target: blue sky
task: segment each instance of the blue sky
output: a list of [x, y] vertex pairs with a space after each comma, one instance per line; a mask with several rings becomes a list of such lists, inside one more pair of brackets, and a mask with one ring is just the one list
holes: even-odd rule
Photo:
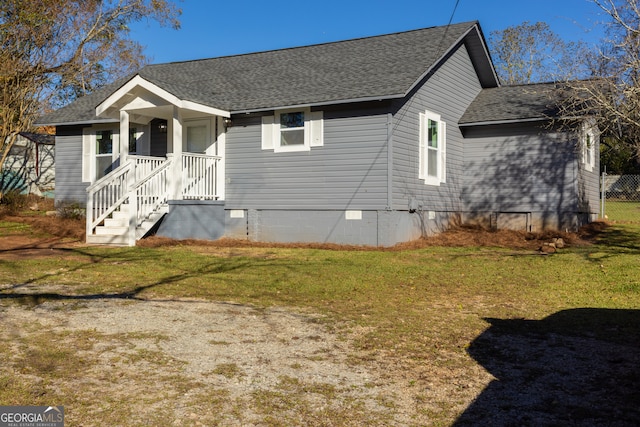
[[325, 0], [316, 2], [270, 1], [257, 1], [249, 0], [237, 2], [209, 0], [185, 0], [177, 4], [183, 9], [182, 28], [178, 31], [159, 27], [153, 23], [141, 22], [132, 26], [132, 37], [144, 45], [152, 63], [172, 62], [238, 54], [371, 36], [447, 24], [453, 15], [452, 23], [478, 20], [487, 39], [492, 31], [520, 24], [525, 21], [535, 22], [540, 21], [546, 22], [552, 30], [568, 41], [583, 40], [594, 44], [602, 35], [602, 13], [590, 0], [459, 0], [456, 8], [456, 0], [396, 0], [392, 1], [374, 0]]

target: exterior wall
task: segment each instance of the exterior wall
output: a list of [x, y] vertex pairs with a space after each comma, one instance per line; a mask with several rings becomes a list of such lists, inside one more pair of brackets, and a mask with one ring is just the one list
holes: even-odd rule
[[[465, 142], [457, 123], [462, 115], [480, 91], [481, 87], [466, 48], [462, 44], [422, 86], [418, 88], [394, 116], [393, 133], [393, 200], [392, 209], [397, 210], [406, 210], [411, 207], [426, 214], [427, 222], [434, 221], [428, 218], [441, 218], [443, 213], [457, 214], [462, 210], [461, 195], [463, 184], [463, 159]], [[442, 120], [447, 123], [446, 144], [446, 182], [437, 186], [427, 185], [419, 177], [419, 113], [429, 111], [441, 115]], [[428, 230], [438, 226], [434, 223], [426, 228]]]
[[553, 132], [543, 129], [539, 123], [526, 125], [479, 126], [465, 130], [465, 170], [462, 197], [464, 205], [465, 219], [478, 221], [495, 228], [511, 228], [538, 231], [545, 229], [573, 229], [583, 222], [578, 196], [578, 176], [579, 172], [577, 146], [577, 137], [566, 133]]
[[387, 111], [383, 107], [387, 103], [376, 103], [367, 111], [342, 109], [324, 110], [324, 145], [304, 152], [276, 152], [261, 149], [261, 117], [256, 115], [232, 117], [233, 126], [228, 129], [226, 147], [226, 209], [338, 210], [359, 209], [384, 209], [387, 203]]
[[86, 202], [86, 189], [90, 183], [82, 182], [82, 127], [76, 126], [58, 126], [56, 136], [55, 169], [55, 206], [78, 203], [84, 206]]
[[25, 194], [34, 194], [39, 196], [52, 197], [55, 184], [55, 166], [54, 162], [55, 150], [55, 145], [39, 144], [20, 135], [9, 152], [0, 175], [0, 192], [15, 191]]
[[580, 158], [578, 172], [577, 188], [578, 196], [578, 211], [582, 213], [587, 217], [590, 222], [598, 219], [600, 212], [601, 195], [600, 180], [600, 147], [598, 142], [595, 148], [595, 164], [592, 171], [586, 170], [581, 158], [581, 156], [577, 156]]
[[148, 155], [156, 157], [166, 157], [167, 151], [167, 132], [159, 132], [159, 124], [163, 121], [159, 119], [155, 119], [150, 122], [149, 129], [150, 134], [149, 153]]
[[[255, 241], [286, 243], [308, 242], [376, 246], [392, 246], [398, 243], [414, 240], [425, 234], [444, 230], [447, 225], [447, 217], [442, 214], [428, 222], [422, 213], [414, 213], [383, 210], [366, 210], [351, 212], [332, 210], [264, 210], [249, 209], [245, 210], [227, 210], [225, 216], [225, 237]], [[431, 227], [427, 231], [423, 227]], [[353, 217], [356, 212], [360, 215]]]
[[214, 240], [218, 239], [224, 235], [225, 225], [225, 219], [224, 202], [220, 201], [211, 201], [184, 200], [180, 201], [169, 201], [169, 212], [163, 219], [159, 225], [156, 235], [175, 239], [193, 239]]

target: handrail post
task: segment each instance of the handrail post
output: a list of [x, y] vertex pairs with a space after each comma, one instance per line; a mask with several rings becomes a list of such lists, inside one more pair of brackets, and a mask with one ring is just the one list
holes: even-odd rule
[[87, 197], [85, 210], [86, 222], [86, 236], [89, 236], [93, 234], [93, 227], [94, 207], [94, 203], [93, 199], [94, 193], [92, 192], [88, 192]]
[[133, 160], [133, 164], [127, 177], [127, 183], [126, 181], [129, 204], [128, 239], [128, 246], [135, 246], [136, 238], [136, 233], [138, 210], [138, 205], [136, 183], [136, 169], [135, 160]]

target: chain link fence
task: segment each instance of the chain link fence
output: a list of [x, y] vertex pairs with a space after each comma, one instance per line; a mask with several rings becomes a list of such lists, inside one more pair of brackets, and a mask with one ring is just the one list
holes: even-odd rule
[[611, 221], [622, 222], [640, 222], [640, 175], [610, 175], [603, 172], [601, 180], [601, 209], [600, 216]]

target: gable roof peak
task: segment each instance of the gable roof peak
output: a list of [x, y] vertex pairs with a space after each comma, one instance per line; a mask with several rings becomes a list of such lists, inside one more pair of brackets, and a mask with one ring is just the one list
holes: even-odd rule
[[[142, 67], [136, 75], [180, 100], [228, 112], [232, 114], [313, 105], [322, 105], [404, 98], [417, 85], [455, 49], [464, 43], [483, 87], [497, 86], [498, 82], [478, 21], [460, 23], [304, 46], [189, 61], [153, 64]], [[84, 111], [90, 102], [93, 109], [121, 87], [122, 83], [104, 95], [89, 95], [90, 100], [80, 99], [45, 118], [48, 123], [86, 123], [96, 120], [95, 111]]]
[[311, 48], [357, 42], [403, 35], [409, 35], [413, 33], [443, 29], [445, 30], [451, 27], [471, 29], [474, 25], [479, 27], [479, 20], [474, 20], [451, 24], [433, 26], [415, 29], [405, 30], [382, 34], [376, 34], [345, 39], [321, 42], [304, 45], [291, 46], [233, 54], [192, 59], [188, 60], [163, 62], [159, 63], [154, 63], [146, 65], [141, 69], [162, 65], [175, 65], [214, 60], [222, 60], [226, 58], [238, 58], [246, 56], [268, 54], [278, 52], [294, 51], [294, 50]]

